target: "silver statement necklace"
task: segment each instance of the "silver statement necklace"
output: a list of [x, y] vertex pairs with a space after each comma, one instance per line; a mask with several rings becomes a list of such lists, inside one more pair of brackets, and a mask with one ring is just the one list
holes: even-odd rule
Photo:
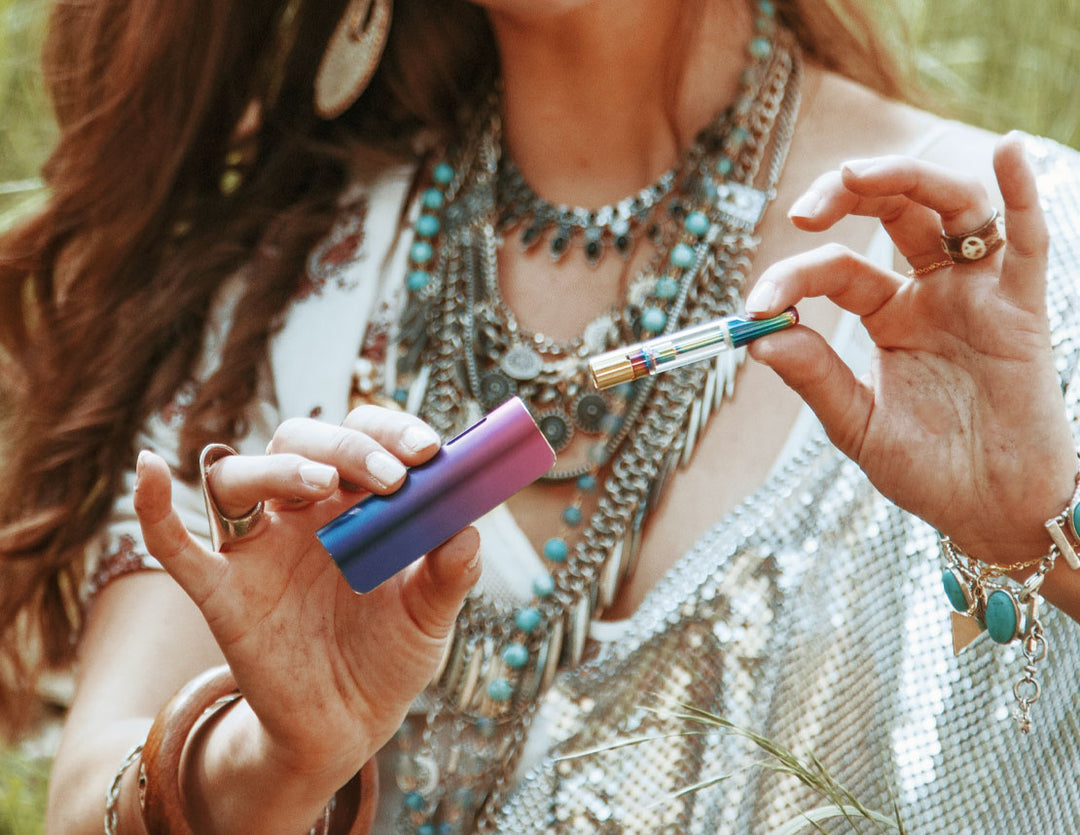
[[552, 260], [557, 263], [580, 241], [586, 262], [593, 266], [598, 265], [606, 252], [615, 251], [626, 259], [634, 249], [635, 237], [648, 222], [657, 206], [671, 194], [679, 176], [679, 166], [668, 170], [653, 184], [614, 204], [594, 209], [552, 204], [537, 195], [508, 155], [502, 154], [498, 168], [497, 183], [499, 202], [496, 226], [500, 233], [518, 232], [518, 241], [523, 249], [531, 249], [546, 241]]
[[[510, 609], [482, 597], [468, 598], [441, 666], [425, 696], [427, 714], [408, 719], [397, 736], [396, 780], [403, 797], [400, 813], [402, 832], [493, 832], [493, 815], [508, 784], [538, 699], [560, 668], [576, 666], [583, 656], [590, 621], [611, 604], [634, 563], [644, 524], [675, 467], [689, 460], [702, 430], [733, 384], [736, 366], [723, 363], [692, 366], [600, 395], [586, 385], [586, 359], [598, 350], [735, 312], [741, 305], [741, 286], [757, 244], [756, 229], [772, 197], [784, 163], [798, 107], [801, 65], [792, 36], [774, 25], [771, 3], [762, 3], [739, 98], [702, 133], [676, 166], [648, 189], [639, 211], [626, 212], [636, 198], [590, 212], [544, 205], [502, 159], [497, 101], [482, 115], [470, 139], [432, 168], [430, 186], [421, 193], [401, 316], [389, 336], [395, 347], [392, 378], [381, 393], [413, 408], [447, 438], [514, 393], [523, 398], [556, 448], [578, 433], [595, 440], [586, 464], [556, 471], [555, 478], [575, 483], [578, 498], [565, 510], [543, 555], [547, 570], [532, 579], [533, 599]], [[498, 292], [497, 253], [505, 232], [520, 227], [527, 246], [563, 237], [559, 256], [572, 244], [596, 241], [620, 252], [618, 217], [629, 220], [631, 234], [649, 234], [656, 254], [632, 281], [620, 306], [597, 318], [580, 338], [561, 344], [521, 329]], [[385, 331], [364, 348], [375, 366], [385, 359]]]

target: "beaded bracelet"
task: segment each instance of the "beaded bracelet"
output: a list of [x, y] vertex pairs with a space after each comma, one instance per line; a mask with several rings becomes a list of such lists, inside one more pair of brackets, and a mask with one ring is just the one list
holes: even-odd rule
[[[939, 539], [940, 549], [946, 564], [942, 577], [945, 593], [956, 612], [977, 627], [972, 637], [984, 630], [995, 643], [1007, 644], [1019, 638], [1026, 661], [1022, 677], [1014, 684], [1013, 694], [1018, 704], [1016, 718], [1021, 732], [1027, 734], [1031, 730], [1030, 708], [1040, 697], [1040, 686], [1036, 677], [1038, 664], [1047, 656], [1047, 643], [1039, 615], [1043, 600], [1039, 592], [1047, 575], [1053, 568], [1059, 552], [1057, 544], [1053, 544], [1046, 555], [1024, 562], [1002, 566], [983, 564], [963, 552], [948, 537], [941, 535]], [[1038, 566], [1022, 583], [1007, 578], [1008, 573]], [[954, 648], [958, 651], [963, 648], [956, 636], [956, 621], [954, 617]]]

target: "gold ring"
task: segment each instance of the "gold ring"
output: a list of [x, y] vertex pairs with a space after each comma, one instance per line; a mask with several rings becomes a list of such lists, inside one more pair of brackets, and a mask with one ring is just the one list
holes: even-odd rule
[[941, 237], [942, 246], [949, 259], [955, 263], [969, 263], [980, 260], [996, 252], [1005, 242], [1005, 232], [1003, 220], [996, 208], [989, 219], [978, 228], [960, 235], [949, 235], [943, 231]]
[[916, 278], [924, 276], [943, 268], [952, 266], [955, 262], [951, 259], [942, 259], [925, 266], [917, 268], [912, 268], [907, 271], [907, 276], [911, 278]]
[[260, 501], [250, 510], [238, 517], [229, 516], [221, 511], [209, 488], [208, 481], [208, 473], [213, 464], [222, 458], [238, 454], [236, 450], [224, 444], [215, 443], [205, 446], [200, 455], [200, 474], [202, 491], [206, 508], [212, 546], [215, 551], [220, 551], [223, 545], [240, 539], [249, 533], [258, 523], [264, 515], [264, 503]]

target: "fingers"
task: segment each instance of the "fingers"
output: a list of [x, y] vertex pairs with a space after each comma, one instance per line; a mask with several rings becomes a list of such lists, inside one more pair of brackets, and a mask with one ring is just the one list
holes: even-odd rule
[[352, 410], [343, 422], [345, 426], [370, 436], [411, 465], [425, 461], [437, 450], [440, 440], [434, 430], [419, 418], [408, 413], [371, 405], [364, 405]]
[[290, 453], [334, 467], [344, 481], [370, 491], [383, 494], [391, 492], [404, 480], [406, 466], [424, 462], [438, 450], [440, 440], [431, 428], [414, 416], [375, 407], [362, 407], [353, 411], [340, 427], [312, 420], [300, 419], [288, 420], [280, 426], [267, 449], [268, 453]]
[[171, 475], [165, 461], [153, 453], [144, 450], [139, 456], [136, 468], [134, 503], [145, 543], [149, 551], [187, 593], [200, 607], [216, 586], [225, 566], [224, 559], [208, 551], [190, 535], [172, 504]]
[[903, 284], [903, 279], [895, 273], [882, 269], [863, 257], [837, 244], [829, 244], [815, 250], [773, 264], [761, 275], [746, 299], [745, 308], [750, 315], [775, 315], [805, 297], [826, 296], [843, 308], [864, 317], [872, 315], [890, 300]]
[[[983, 225], [992, 214], [995, 206], [979, 180], [922, 160], [899, 156], [887, 156], [882, 158], [849, 161], [838, 171], [825, 173], [792, 206], [788, 213], [797, 227], [810, 231], [824, 231], [848, 214], [878, 217], [899, 250], [915, 269], [939, 263], [944, 258], [939, 234], [962, 235]], [[1028, 309], [1039, 310], [1044, 303], [1048, 234], [1040, 204], [1034, 174], [1025, 157], [1022, 138], [1014, 133], [999, 139], [994, 153], [994, 169], [1005, 207], [1006, 240], [1000, 284], [1002, 292], [1021, 301]]]
[[331, 497], [339, 484], [338, 472], [334, 467], [313, 461], [296, 454], [287, 453], [259, 457], [235, 455], [220, 459], [210, 468], [207, 478], [210, 491], [223, 514], [234, 517], [242, 516], [261, 501], [274, 500], [289, 502], [313, 502]]
[[1007, 239], [1000, 283], [1001, 288], [1005, 293], [1023, 300], [1031, 309], [1041, 309], [1045, 302], [1045, 279], [1048, 255], [1049, 237], [1044, 215], [1041, 208], [1034, 174], [1024, 152], [1022, 139], [1016, 133], [1005, 136], [996, 146], [994, 160], [995, 171], [1004, 202]]
[[[843, 452], [857, 461], [872, 410], [873, 396], [819, 334], [802, 325], [753, 342], [749, 347], [750, 357], [769, 366], [807, 403], [820, 419], [830, 439]], [[889, 303], [904, 284], [904, 279], [893, 272], [881, 269], [862, 257], [839, 245], [831, 244], [805, 254], [777, 262], [764, 272], [746, 299], [746, 310], [753, 315], [776, 313], [806, 297], [826, 296], [843, 308], [867, 320]]]
[[843, 184], [859, 196], [874, 197], [902, 196], [935, 212], [940, 218], [942, 227], [949, 235], [958, 235], [984, 224], [994, 208], [986, 191], [978, 180], [947, 168], [914, 158], [899, 156], [890, 156], [869, 160], [855, 160], [845, 163], [842, 170]]
[[941, 220], [934, 211], [913, 201], [906, 196], [895, 194], [861, 194], [847, 187], [844, 175], [852, 176], [849, 169], [829, 172], [818, 179], [808, 192], [794, 203], [788, 213], [794, 225], [807, 231], [824, 231], [847, 215], [875, 217], [879, 219], [897, 248], [910, 261], [918, 261], [925, 257], [936, 260], [940, 259], [942, 254], [940, 244]]
[[982, 226], [992, 214], [994, 206], [983, 186], [975, 179], [923, 160], [900, 156], [886, 156], [879, 158], [849, 161], [837, 172], [831, 172], [818, 179], [808, 193], [794, 203], [789, 213], [796, 225], [809, 231], [823, 231], [848, 214], [878, 217], [898, 249], [914, 267], [943, 259], [940, 234], [960, 235]]
[[240, 517], [260, 502], [274, 500], [296, 504], [321, 501], [332, 497], [338, 487], [385, 494], [397, 488], [405, 478], [406, 466], [422, 463], [438, 450], [440, 442], [435, 432], [418, 418], [407, 414], [371, 406], [353, 410], [340, 427], [309, 419], [289, 419], [280, 426], [267, 448], [267, 456], [227, 456], [214, 463], [207, 475], [208, 486], [219, 509], [227, 516]]
[[479, 548], [480, 540], [475, 528], [467, 527], [413, 566], [407, 576], [402, 594], [404, 606], [412, 621], [424, 634], [437, 639], [445, 638], [449, 633], [466, 595], [479, 579], [481, 571]]

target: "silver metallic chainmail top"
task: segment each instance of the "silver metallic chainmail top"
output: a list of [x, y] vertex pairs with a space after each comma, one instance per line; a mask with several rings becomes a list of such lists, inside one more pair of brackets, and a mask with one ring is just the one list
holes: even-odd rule
[[[554, 720], [560, 744], [507, 798], [499, 815], [498, 832], [767, 834], [823, 801], [795, 779], [758, 766], [766, 757], [741, 739], [717, 731], [669, 737], [557, 762], [554, 757], [675, 730], [706, 731], [705, 727], [663, 720], [647, 709], [669, 699], [706, 709], [818, 760], [870, 808], [889, 813], [895, 800], [909, 833], [1064, 835], [1080, 831], [1080, 626], [1054, 610], [1044, 616], [1050, 656], [1041, 668], [1042, 698], [1032, 707], [1033, 731], [1025, 737], [1014, 725], [1012, 688], [1025, 663], [1016, 645], [1001, 647], [983, 637], [959, 657], [954, 657], [934, 531], [881, 498], [853, 464], [819, 436], [686, 554], [640, 607], [625, 638], [605, 647], [601, 656], [556, 680], [539, 709]], [[1080, 419], [1080, 282], [1080, 157], [1042, 139], [1029, 141], [1053, 237], [1049, 301], [1057, 362], [1074, 422]], [[674, 792], [726, 775], [725, 779], [671, 800]], [[825, 824], [827, 831], [855, 831], [836, 821]]]

